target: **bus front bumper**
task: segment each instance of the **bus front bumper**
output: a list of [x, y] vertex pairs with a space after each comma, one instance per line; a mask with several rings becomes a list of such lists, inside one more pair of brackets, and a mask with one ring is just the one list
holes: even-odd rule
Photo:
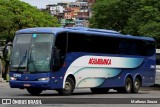
[[50, 89], [49, 81], [9, 81], [10, 87], [13, 88], [18, 88], [22, 89], [27, 88], [37, 88], [46, 89]]

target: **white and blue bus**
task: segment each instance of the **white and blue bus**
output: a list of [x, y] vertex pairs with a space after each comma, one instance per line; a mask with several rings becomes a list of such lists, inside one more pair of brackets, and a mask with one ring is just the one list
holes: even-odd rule
[[11, 88], [15, 88], [26, 89], [32, 95], [36, 95], [40, 94], [44, 90], [56, 90], [61, 95], [71, 95], [76, 88], [90, 88], [93, 93], [107, 93], [110, 89], [114, 89], [119, 92], [130, 93], [138, 93], [141, 86], [150, 86], [155, 84], [156, 60], [155, 41], [153, 38], [124, 35], [118, 32], [110, 30], [97, 29], [72, 27], [64, 28], [43, 28], [32, 28], [24, 29], [17, 31], [13, 43], [13, 47], [11, 57], [10, 74], [10, 79], [9, 83]]

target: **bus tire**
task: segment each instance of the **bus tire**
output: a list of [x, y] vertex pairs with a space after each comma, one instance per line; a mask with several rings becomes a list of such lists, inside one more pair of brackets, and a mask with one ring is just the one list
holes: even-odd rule
[[31, 95], [36, 96], [40, 94], [43, 90], [42, 89], [34, 88], [27, 88], [27, 90]]
[[131, 78], [127, 77], [125, 81], [125, 85], [124, 90], [125, 93], [131, 93], [132, 89], [132, 82]]
[[75, 86], [74, 80], [72, 78], [68, 77], [65, 82], [65, 86], [64, 89], [61, 89], [57, 90], [59, 94], [64, 96], [71, 95], [73, 93]]
[[138, 93], [139, 90], [141, 86], [141, 83], [139, 79], [137, 78], [136, 78], [133, 84], [132, 91], [132, 93]]
[[91, 88], [91, 92], [95, 94], [103, 94], [108, 93], [109, 89], [107, 88]]

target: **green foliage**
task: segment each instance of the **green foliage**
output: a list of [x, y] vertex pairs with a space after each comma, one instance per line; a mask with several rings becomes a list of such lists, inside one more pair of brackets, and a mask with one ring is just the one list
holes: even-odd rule
[[109, 29], [113, 29], [121, 32], [125, 34], [130, 34], [140, 36], [147, 36], [155, 38], [157, 42], [157, 47], [160, 48], [160, 43], [157, 41], [160, 41], [160, 31], [159, 33], [160, 27], [160, 0], [99, 0], [101, 1], [98, 0], [94, 6], [93, 7], [94, 12], [93, 16], [90, 20], [90, 27], [99, 28]]
[[0, 33], [0, 38], [3, 38], [8, 40], [13, 40], [14, 35], [15, 31], [19, 30], [20, 29], [34, 27], [51, 27], [60, 26], [59, 22], [58, 21], [55, 17], [53, 17], [47, 13], [43, 12], [42, 11], [37, 9], [37, 8], [30, 5], [24, 2], [22, 2], [18, 0], [0, 0]]
[[135, 11], [137, 4], [139, 0], [135, 1], [131, 0], [104, 0], [100, 1], [96, 1], [96, 3], [93, 7], [94, 14], [90, 21], [90, 27], [103, 28], [110, 29], [114, 29], [118, 31], [124, 30], [123, 29], [125, 26], [127, 22], [128, 17], [132, 15], [130, 14]]

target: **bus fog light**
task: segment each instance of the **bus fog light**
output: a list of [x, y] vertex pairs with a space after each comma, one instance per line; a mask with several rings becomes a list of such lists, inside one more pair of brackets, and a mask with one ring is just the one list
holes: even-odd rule
[[10, 80], [16, 80], [18, 79], [14, 77], [10, 77]]
[[41, 81], [45, 81], [49, 80], [48, 76], [47, 78], [40, 78], [37, 80]]

